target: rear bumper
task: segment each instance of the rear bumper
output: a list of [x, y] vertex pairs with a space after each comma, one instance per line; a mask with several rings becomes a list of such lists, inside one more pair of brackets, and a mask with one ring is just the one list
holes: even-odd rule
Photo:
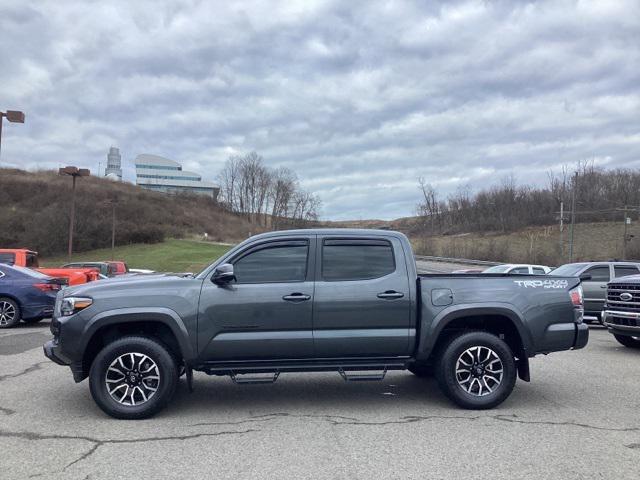
[[573, 348], [574, 350], [583, 348], [587, 345], [589, 338], [589, 326], [583, 323], [576, 325], [575, 339]]
[[23, 306], [22, 311], [23, 318], [29, 319], [34, 318], [42, 318], [51, 317], [53, 313], [53, 301], [49, 304], [43, 305], [31, 305]]
[[587, 345], [589, 337], [589, 329], [588, 324], [571, 322], [569, 323], [563, 323], [553, 324], [548, 327], [545, 332], [544, 341], [541, 345], [540, 349], [537, 353], [545, 353], [568, 350], [575, 350], [583, 348]]

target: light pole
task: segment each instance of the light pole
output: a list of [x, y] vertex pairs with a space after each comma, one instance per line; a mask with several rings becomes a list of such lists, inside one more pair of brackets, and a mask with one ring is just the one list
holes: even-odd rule
[[69, 261], [71, 261], [73, 240], [73, 233], [75, 221], [75, 201], [76, 179], [78, 177], [89, 176], [91, 172], [87, 169], [83, 169], [73, 166], [67, 166], [59, 169], [59, 174], [71, 176], [73, 180], [72, 187], [72, 194], [70, 215], [68, 249], [68, 255]]
[[25, 119], [25, 115], [24, 112], [20, 111], [7, 110], [6, 112], [0, 112], [0, 150], [1, 146], [2, 126], [3, 118], [6, 117], [9, 122], [16, 123], [24, 123]]

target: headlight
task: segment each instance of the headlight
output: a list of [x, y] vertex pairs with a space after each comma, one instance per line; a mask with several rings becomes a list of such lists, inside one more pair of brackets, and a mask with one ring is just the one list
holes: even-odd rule
[[74, 314], [88, 307], [92, 304], [92, 299], [84, 297], [67, 297], [62, 299], [60, 306], [60, 312], [61, 316], [69, 316]]

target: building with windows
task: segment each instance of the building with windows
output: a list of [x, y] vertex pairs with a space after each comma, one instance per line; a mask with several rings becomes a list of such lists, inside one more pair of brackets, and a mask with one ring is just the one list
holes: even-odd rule
[[136, 178], [136, 184], [141, 187], [150, 190], [166, 193], [192, 193], [206, 195], [216, 200], [219, 191], [219, 187], [213, 183], [203, 181], [201, 175], [195, 173], [182, 170], [182, 166], [177, 162], [160, 156], [148, 154], [140, 154], [135, 158]]
[[105, 170], [105, 177], [120, 181], [122, 180], [121, 155], [118, 148], [114, 147], [110, 147], [109, 151], [107, 155], [107, 166]]

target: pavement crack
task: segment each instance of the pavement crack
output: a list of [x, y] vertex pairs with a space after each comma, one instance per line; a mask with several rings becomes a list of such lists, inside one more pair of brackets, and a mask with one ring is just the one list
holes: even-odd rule
[[0, 430], [0, 438], [14, 438], [23, 439], [28, 441], [51, 440], [75, 440], [84, 441], [92, 444], [90, 449], [68, 464], [62, 470], [63, 472], [73, 465], [85, 460], [95, 453], [99, 448], [105, 445], [129, 444], [176, 440], [180, 441], [208, 437], [214, 437], [228, 435], [242, 435], [259, 431], [255, 429], [248, 429], [246, 430], [239, 430], [212, 432], [205, 432], [190, 434], [147, 437], [128, 439], [114, 439], [102, 440], [97, 438], [86, 436], [61, 435], [55, 434], [43, 434], [32, 432], [16, 432]]
[[30, 366], [24, 370], [20, 372], [12, 374], [7, 374], [0, 376], [0, 382], [1, 382], [7, 379], [16, 378], [29, 373], [42, 369], [42, 365], [49, 364], [49, 361], [44, 361]]
[[640, 427], [606, 427], [570, 421], [552, 421], [530, 420], [524, 420], [520, 419], [515, 415], [497, 415], [492, 417], [496, 420], [512, 423], [557, 426], [570, 426], [600, 431], [621, 432], [633, 432], [640, 431]]
[[12, 415], [16, 413], [16, 411], [5, 407], [0, 407], [0, 412], [1, 412], [6, 415]]
[[624, 446], [630, 449], [640, 449], [640, 443], [633, 443], [631, 444], [626, 445]]

